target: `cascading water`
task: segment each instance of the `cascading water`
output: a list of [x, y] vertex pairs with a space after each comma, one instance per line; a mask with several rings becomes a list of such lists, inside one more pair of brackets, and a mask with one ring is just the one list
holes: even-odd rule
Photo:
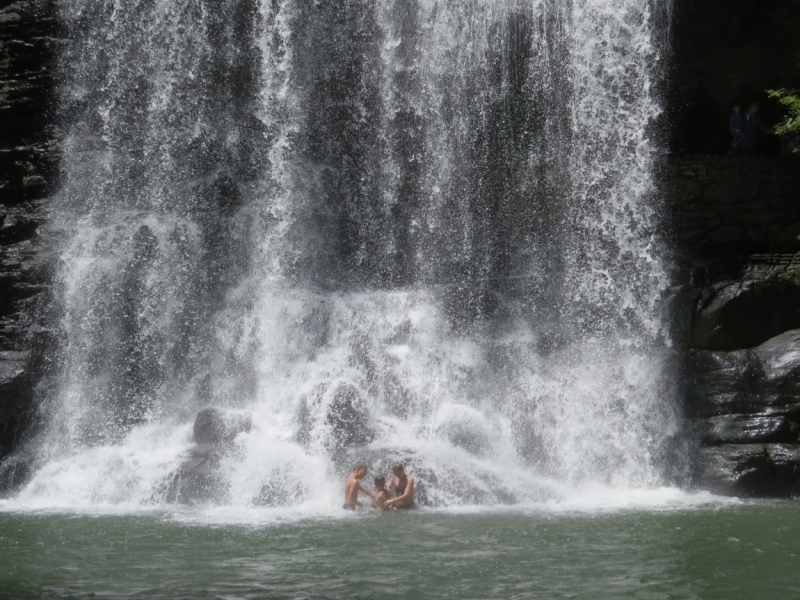
[[[184, 500], [232, 505], [335, 506], [343, 468], [364, 458], [378, 471], [401, 458], [418, 477], [423, 501], [435, 505], [520, 503], [562, 498], [585, 485], [646, 488], [664, 484], [664, 463], [677, 431], [677, 415], [665, 381], [667, 346], [659, 311], [668, 280], [658, 255], [649, 127], [659, 110], [651, 92], [659, 69], [654, 12], [665, 9], [646, 0], [396, 0], [325, 2], [294, 0], [78, 0], [61, 3], [60, 16], [69, 38], [60, 61], [64, 183], [52, 210], [50, 230], [59, 258], [51, 318], [60, 340], [52, 376], [39, 394], [43, 426], [30, 446], [39, 468], [18, 499], [29, 505], [159, 504]], [[194, 415], [205, 405], [252, 413], [252, 427], [216, 451], [212, 485], [188, 495], [180, 486], [190, 464]]]

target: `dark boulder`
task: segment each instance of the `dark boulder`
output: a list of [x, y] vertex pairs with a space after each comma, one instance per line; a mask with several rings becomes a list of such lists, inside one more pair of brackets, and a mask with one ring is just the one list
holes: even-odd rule
[[187, 452], [185, 460], [176, 471], [171, 474], [162, 486], [162, 497], [165, 502], [187, 504], [210, 503], [223, 503], [228, 500], [228, 480], [221, 466], [222, 458], [235, 450], [234, 438], [240, 433], [251, 431], [252, 417], [249, 413], [229, 411], [211, 407], [199, 411], [196, 417], [193, 430], [194, 446]]
[[758, 414], [771, 409], [771, 415], [786, 414], [795, 410], [794, 405], [800, 405], [800, 330], [791, 330], [769, 340], [756, 348], [733, 351], [697, 351], [690, 356], [689, 365], [692, 375], [692, 397], [690, 413], [696, 417], [707, 417], [729, 414]]
[[35, 234], [39, 224], [38, 220], [20, 210], [14, 213], [8, 212], [0, 225], [0, 244], [5, 245], [15, 244], [19, 242], [31, 239]]
[[333, 399], [328, 408], [327, 421], [333, 430], [328, 443], [329, 449], [332, 453], [337, 454], [348, 448], [365, 445], [374, 440], [375, 434], [370, 424], [369, 412], [359, 392], [354, 386], [347, 384], [342, 384], [337, 389]]
[[692, 356], [690, 365], [693, 372], [693, 399], [690, 412], [702, 443], [695, 456], [694, 481], [696, 485], [716, 493], [750, 497], [789, 497], [800, 493], [800, 350], [800, 330], [790, 330], [752, 349], [729, 351], [697, 351]]
[[0, 495], [7, 494], [18, 490], [28, 482], [32, 474], [32, 468], [33, 460], [31, 456], [22, 452], [20, 452], [6, 458], [0, 465]]
[[178, 470], [171, 475], [165, 486], [164, 500], [171, 503], [192, 504], [211, 502], [224, 502], [227, 497], [228, 487], [225, 477], [220, 468], [221, 460], [224, 454], [216, 446], [209, 444], [195, 445], [188, 451], [186, 460], [182, 463]]
[[0, 353], [0, 424], [8, 422], [21, 414], [31, 404], [33, 388], [27, 366], [30, 352], [25, 351], [6, 351]]
[[695, 466], [694, 481], [697, 486], [717, 494], [744, 497], [796, 497], [800, 492], [800, 446], [787, 444], [727, 444], [718, 446], [710, 446], [699, 449]]
[[198, 444], [221, 444], [230, 443], [240, 432], [250, 432], [252, 424], [252, 417], [250, 413], [231, 412], [211, 407], [199, 411], [196, 417], [193, 430], [194, 441]]
[[693, 330], [693, 345], [699, 349], [730, 350], [752, 348], [783, 332], [800, 327], [800, 286], [788, 281], [773, 279], [761, 280], [747, 280], [723, 284], [714, 287], [701, 299], [695, 315]]

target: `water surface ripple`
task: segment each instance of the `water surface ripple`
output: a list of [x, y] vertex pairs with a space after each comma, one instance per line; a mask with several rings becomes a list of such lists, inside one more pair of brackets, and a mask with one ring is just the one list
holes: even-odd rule
[[795, 598], [800, 551], [800, 507], [791, 503], [773, 502], [670, 510], [551, 513], [543, 510], [464, 514], [428, 510], [412, 514], [359, 514], [337, 519], [316, 519], [271, 526], [201, 525], [154, 514], [122, 517], [0, 513], [0, 598], [108, 598], [223, 599], [312, 598], [518, 598], [664, 599]]

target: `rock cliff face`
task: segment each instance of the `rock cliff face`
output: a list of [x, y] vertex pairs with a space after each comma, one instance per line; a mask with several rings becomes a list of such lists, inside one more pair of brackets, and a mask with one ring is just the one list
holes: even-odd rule
[[753, 349], [729, 351], [698, 351], [691, 356], [690, 363], [693, 376], [693, 418], [701, 445], [697, 455], [695, 478], [697, 486], [721, 493], [742, 496], [794, 496], [800, 493], [800, 446], [797, 441], [800, 430], [800, 330], [795, 329], [776, 337]]
[[719, 493], [742, 496], [792, 496], [800, 493], [800, 257], [800, 215], [800, 157], [771, 158], [687, 157], [670, 162], [664, 181], [682, 287], [677, 313], [678, 337], [684, 349], [686, 410], [694, 440], [693, 475], [695, 486]]
[[[56, 156], [50, 124], [53, 81], [53, 62], [57, 30], [53, 3], [49, 0], [26, 0], [12, 3], [0, 1], [0, 459], [11, 452], [29, 414], [36, 369], [36, 337], [32, 325], [32, 316], [45, 288], [46, 270], [36, 255], [43, 202], [54, 186]], [[0, 485], [7, 485], [21, 476], [23, 469], [5, 469], [0, 474]]]

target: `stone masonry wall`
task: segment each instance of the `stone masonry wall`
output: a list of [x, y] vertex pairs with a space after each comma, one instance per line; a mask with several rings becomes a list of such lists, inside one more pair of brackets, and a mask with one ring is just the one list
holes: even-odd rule
[[690, 157], [674, 160], [666, 169], [665, 177], [669, 208], [677, 245], [690, 249], [703, 248], [716, 253], [791, 252], [800, 250], [800, 156], [787, 158], [757, 157]]

